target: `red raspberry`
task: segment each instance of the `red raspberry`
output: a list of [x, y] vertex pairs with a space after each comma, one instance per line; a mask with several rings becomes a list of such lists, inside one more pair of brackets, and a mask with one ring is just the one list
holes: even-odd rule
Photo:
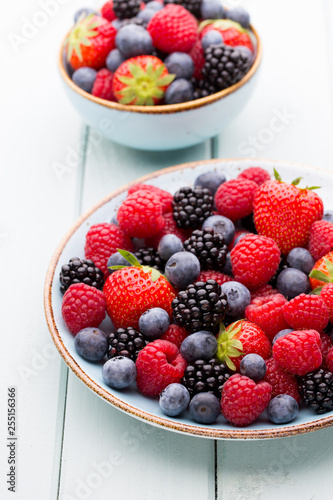
[[171, 324], [163, 335], [162, 334], [161, 340], [165, 340], [170, 342], [177, 346], [179, 349], [183, 341], [189, 334], [185, 329], [175, 324]]
[[92, 90], [92, 95], [99, 98], [111, 101], [115, 101], [116, 100], [114, 95], [112, 86], [113, 82], [113, 75], [108, 69], [104, 68], [99, 70], [96, 77]]
[[157, 339], [149, 344], [139, 352], [136, 362], [137, 376], [137, 386], [140, 392], [148, 396], [158, 396], [170, 383], [179, 383], [184, 374], [187, 364], [185, 360], [181, 355], [177, 347], [173, 344], [165, 340]]
[[224, 216], [233, 221], [235, 221], [253, 213], [253, 202], [255, 193], [259, 186], [255, 182], [245, 179], [233, 179], [220, 185], [215, 195], [215, 203], [219, 214]]
[[193, 61], [194, 65], [194, 72], [193, 74], [194, 78], [198, 79], [199, 80], [203, 78], [202, 73], [202, 69], [205, 63], [204, 52], [202, 47], [201, 40], [197, 40], [195, 44], [189, 53]]
[[149, 237], [158, 233], [162, 230], [165, 224], [165, 220], [162, 215], [162, 206], [157, 196], [153, 193], [146, 190], [138, 190], [128, 196], [126, 200], [123, 202], [118, 211], [117, 216], [120, 228], [127, 234], [132, 237], [145, 238]]
[[284, 369], [293, 374], [302, 376], [318, 368], [321, 364], [322, 360], [322, 356], [320, 348], [321, 344], [320, 334], [314, 330], [303, 330], [301, 331], [295, 331], [283, 336], [276, 340], [273, 347], [273, 356], [282, 369]]
[[272, 398], [278, 395], [283, 394], [287, 394], [291, 396], [298, 402], [300, 401], [300, 396], [298, 390], [298, 384], [296, 378], [292, 375], [283, 370], [273, 358], [271, 358], [266, 361], [267, 370], [264, 379], [266, 381], [272, 386]]
[[325, 369], [327, 368], [327, 362], [326, 360], [328, 353], [333, 346], [333, 343], [330, 336], [328, 334], [322, 333], [320, 334], [321, 342], [321, 350], [323, 359], [322, 361], [322, 365], [321, 367]]
[[324, 302], [329, 311], [329, 312], [330, 320], [329, 318], [330, 323], [333, 323], [333, 283], [328, 283], [323, 286], [323, 287], [320, 293], [320, 296]]
[[267, 283], [274, 275], [279, 267], [280, 259], [280, 251], [274, 240], [268, 237], [251, 234], [242, 238], [231, 251], [232, 272], [236, 280], [247, 286], [251, 291]]
[[273, 289], [273, 288], [270, 284], [266, 284], [261, 286], [260, 287], [255, 289], [256, 290], [251, 291], [251, 300], [252, 300], [257, 297], [262, 297], [272, 295], [279, 293], [278, 290]]
[[133, 248], [131, 240], [119, 227], [114, 224], [105, 223], [102, 223], [91, 226], [86, 236], [85, 251], [85, 258], [93, 261], [97, 267], [103, 271], [105, 279], [108, 275], [107, 266], [107, 262], [111, 254], [115, 253], [119, 249], [131, 251]]
[[75, 335], [82, 329], [88, 327], [98, 327], [105, 317], [106, 304], [103, 292], [94, 287], [81, 283], [70, 285], [64, 295], [62, 305], [62, 316], [70, 332]]
[[108, 1], [102, 6], [101, 11], [102, 16], [110, 22], [116, 19], [117, 17], [113, 9], [113, 1], [111, 0], [112, 1]]
[[283, 307], [287, 302], [284, 296], [278, 293], [277, 294], [254, 298], [245, 310], [245, 318], [258, 325], [264, 332], [270, 341], [272, 341], [275, 335], [282, 330], [288, 328], [288, 325], [284, 317], [283, 311]]
[[315, 261], [317, 261], [328, 253], [333, 250], [333, 224], [325, 220], [320, 220], [313, 223], [310, 229], [308, 248], [311, 254]]
[[128, 191], [128, 195], [129, 195], [139, 190], [145, 190], [149, 191], [153, 193], [158, 197], [160, 202], [162, 206], [162, 210], [163, 214], [167, 212], [172, 212], [172, 206], [173, 196], [168, 192], [157, 187], [151, 185], [141, 184], [136, 184], [132, 186], [131, 186]]
[[237, 426], [245, 426], [255, 421], [265, 409], [271, 398], [271, 393], [272, 389], [270, 384], [265, 381], [261, 381], [257, 383], [245, 376], [239, 374], [235, 374], [228, 379], [223, 386], [221, 402], [221, 412], [228, 421]]
[[303, 293], [298, 296], [290, 300], [291, 301], [284, 306], [284, 317], [290, 327], [296, 330], [311, 329], [321, 332], [327, 325], [329, 320], [329, 311], [321, 297], [314, 295], [307, 295]]
[[165, 224], [163, 228], [160, 232], [153, 236], [146, 238], [145, 242], [147, 247], [152, 247], [156, 249], [160, 240], [164, 235], [169, 234], [174, 234], [182, 240], [182, 242], [189, 238], [192, 232], [191, 230], [186, 230], [178, 228], [175, 221], [173, 217], [173, 212], [167, 212], [164, 216]]
[[205, 271], [201, 271], [196, 281], [197, 282], [205, 282], [211, 279], [215, 280], [219, 285], [221, 285], [226, 282], [233, 281], [233, 278], [225, 274], [212, 270], [203, 270]]
[[332, 350], [331, 348], [327, 354], [326, 359], [326, 365], [328, 369], [332, 374], [333, 372], [333, 347]]
[[262, 184], [268, 180], [270, 180], [270, 176], [268, 172], [260, 167], [251, 167], [246, 169], [238, 175], [238, 179], [245, 179], [250, 180], [254, 182], [258, 185]]
[[195, 17], [191, 14], [182, 6], [173, 4], [169, 4], [159, 11], [153, 16], [148, 24], [147, 29], [152, 38], [154, 47], [164, 52], [170, 53], [175, 51], [188, 52], [192, 49], [198, 37], [197, 32], [198, 25]]

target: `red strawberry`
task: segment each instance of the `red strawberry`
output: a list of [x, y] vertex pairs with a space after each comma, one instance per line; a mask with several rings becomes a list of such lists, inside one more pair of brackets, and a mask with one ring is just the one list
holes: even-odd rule
[[166, 340], [172, 343], [178, 347], [179, 349], [183, 341], [189, 334], [185, 329], [175, 324], [171, 324], [163, 335], [162, 334], [161, 340]]
[[329, 320], [332, 325], [333, 323], [333, 283], [326, 283], [328, 284], [324, 285], [322, 289], [321, 288], [320, 296], [324, 302], [329, 311], [329, 315], [330, 319]]
[[248, 425], [257, 419], [267, 406], [271, 398], [272, 387], [268, 382], [264, 381], [257, 383], [245, 376], [238, 374], [234, 374], [227, 380], [223, 386], [221, 402], [221, 411], [224, 417], [231, 423], [238, 426], [244, 426]]
[[151, 236], [145, 240], [147, 247], [157, 248], [159, 242], [162, 237], [167, 234], [174, 234], [182, 240], [183, 242], [190, 237], [192, 231], [183, 229], [177, 227], [176, 223], [173, 217], [173, 212], [168, 212], [163, 215], [165, 223], [163, 228], [160, 232], [153, 236]]
[[284, 317], [284, 307], [287, 301], [283, 295], [278, 293], [274, 295], [270, 295], [254, 298], [245, 310], [245, 317], [250, 321], [260, 326], [270, 341], [272, 341], [275, 335], [282, 330], [288, 328], [288, 325]]
[[171, 212], [172, 210], [172, 204], [173, 196], [168, 192], [152, 185], [142, 184], [138, 183], [130, 187], [128, 191], [128, 195], [129, 195], [139, 190], [145, 190], [149, 191], [153, 193], [158, 197], [160, 202], [162, 205], [162, 210], [163, 214], [167, 212]]
[[205, 63], [204, 52], [202, 47], [201, 40], [197, 40], [193, 47], [189, 53], [193, 61], [194, 65], [194, 72], [193, 74], [194, 78], [198, 79], [199, 80], [203, 78], [202, 73], [202, 69]]
[[320, 334], [314, 330], [302, 330], [292, 332], [277, 339], [273, 347], [273, 354], [274, 360], [278, 363], [280, 367], [295, 375], [303, 376], [319, 367], [322, 361], [321, 344]]
[[239, 178], [250, 180], [256, 182], [256, 184], [260, 185], [269, 180], [270, 180], [270, 176], [268, 172], [262, 168], [260, 167], [251, 167], [246, 169], [238, 175], [238, 179]]
[[205, 282], [208, 280], [212, 279], [216, 281], [219, 285], [221, 285], [226, 282], [233, 281], [233, 278], [225, 274], [212, 270], [203, 270], [205, 271], [201, 271], [196, 281], [197, 282], [202, 281], [200, 282]]
[[242, 45], [248, 47], [253, 53], [253, 45], [250, 37], [247, 30], [245, 29], [239, 24], [233, 21], [224, 19], [217, 20], [211, 20], [203, 21], [200, 25], [199, 29], [201, 39], [208, 31], [213, 30], [220, 32], [223, 38], [223, 42], [227, 45], [234, 46], [238, 46]]
[[256, 192], [254, 200], [254, 221], [258, 233], [273, 238], [276, 242], [280, 249], [282, 254], [288, 254], [291, 249], [295, 247], [304, 247], [308, 242], [311, 225], [317, 220], [321, 219], [323, 215], [323, 203], [319, 196], [310, 189], [301, 189], [296, 185], [300, 179], [296, 179], [292, 185], [281, 181], [279, 176], [275, 170], [275, 176], [277, 180], [268, 181], [261, 185]]
[[252, 213], [253, 209], [253, 202], [256, 190], [258, 189], [258, 185], [254, 182], [246, 179], [233, 179], [220, 185], [215, 195], [215, 203], [219, 214], [224, 216], [233, 221], [243, 218]]
[[222, 323], [220, 327], [220, 332], [217, 339], [218, 347], [216, 356], [218, 360], [226, 365], [232, 370], [239, 371], [242, 358], [247, 354], [254, 353], [260, 355], [263, 359], [267, 359], [271, 354], [271, 345], [268, 339], [260, 327], [248, 321], [242, 320], [232, 323], [226, 330]]
[[174, 80], [175, 76], [168, 73], [167, 68], [159, 58], [149, 55], [143, 55], [128, 59], [120, 65], [114, 74], [113, 88], [116, 99], [122, 104], [141, 105], [147, 105], [151, 106], [159, 103], [163, 98], [168, 85]]
[[309, 241], [308, 248], [312, 256], [316, 261], [328, 253], [333, 250], [333, 224], [325, 220], [321, 220], [313, 223], [310, 229]]
[[125, 328], [131, 326], [137, 330], [139, 318], [145, 311], [154, 307], [159, 307], [166, 310], [171, 320], [172, 316], [172, 309], [171, 305], [172, 301], [176, 296], [176, 292], [166, 278], [157, 271], [146, 266], [141, 266], [135, 257], [127, 252], [119, 251], [128, 261], [134, 267], [125, 267], [114, 272], [110, 275], [106, 281], [103, 289], [106, 301], [106, 310], [116, 328]]
[[96, 77], [91, 94], [97, 97], [111, 101], [115, 101], [113, 90], [113, 75], [108, 69], [104, 68], [99, 70]]
[[111, 23], [102, 17], [92, 14], [83, 19], [79, 18], [78, 22], [72, 28], [65, 42], [65, 47], [67, 55], [67, 59], [71, 66], [75, 70], [84, 66], [92, 67], [97, 70], [105, 66], [106, 58], [110, 51], [115, 48], [115, 42], [116, 30]]
[[159, 11], [152, 17], [147, 26], [147, 30], [150, 34], [152, 38], [154, 47], [163, 52], [169, 53], [177, 51], [184, 52], [189, 52], [193, 47], [197, 39], [197, 30], [198, 26], [195, 17], [191, 14], [181, 5], [169, 4]]
[[333, 283], [333, 251], [327, 254], [317, 261], [314, 266], [310, 274], [309, 275], [311, 288], [314, 290], [315, 288], [324, 286], [327, 283]]
[[266, 366], [267, 368], [264, 380], [268, 382], [272, 387], [272, 398], [278, 395], [283, 394], [287, 394], [291, 396], [298, 402], [300, 401], [300, 396], [298, 390], [298, 384], [296, 378], [292, 375], [283, 370], [273, 358], [269, 358], [271, 359], [266, 360]]
[[110, 22], [116, 19], [117, 17], [113, 9], [113, 1], [111, 0], [112, 1], [108, 1], [102, 6], [101, 11], [102, 16]]
[[329, 311], [324, 301], [321, 297], [314, 295], [308, 295], [304, 293], [290, 300], [290, 302], [286, 303], [283, 310], [285, 319], [289, 326], [295, 330], [313, 329], [320, 332], [327, 326], [329, 319]]

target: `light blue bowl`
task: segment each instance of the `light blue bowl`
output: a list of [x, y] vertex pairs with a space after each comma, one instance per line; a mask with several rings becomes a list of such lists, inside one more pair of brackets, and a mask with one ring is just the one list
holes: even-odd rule
[[260, 39], [256, 31], [252, 28], [251, 35], [256, 52], [255, 60], [250, 70], [240, 82], [224, 90], [207, 97], [185, 103], [170, 105], [142, 106], [124, 105], [95, 97], [85, 92], [75, 85], [67, 74], [63, 61], [63, 43], [59, 55], [59, 68], [66, 92], [72, 104], [88, 125], [100, 131], [106, 138], [123, 145], [144, 150], [169, 150], [183, 148], [200, 143], [220, 133], [223, 129], [243, 108], [249, 99], [254, 88], [262, 56], [262, 47]]

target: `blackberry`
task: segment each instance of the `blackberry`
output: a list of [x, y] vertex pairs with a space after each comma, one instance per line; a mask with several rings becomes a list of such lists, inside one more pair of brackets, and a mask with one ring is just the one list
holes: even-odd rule
[[143, 248], [139, 249], [135, 252], [135, 256], [141, 265], [148, 266], [156, 269], [159, 271], [163, 272], [164, 270], [164, 263], [157, 252], [158, 251], [153, 248], [149, 247], [147, 248]]
[[189, 252], [193, 253], [199, 259], [202, 270], [209, 270], [214, 269], [223, 272], [226, 260], [226, 256], [228, 252], [228, 248], [225, 244], [223, 234], [215, 233], [213, 228], [209, 227], [202, 230], [194, 230], [191, 237], [184, 242], [184, 249]]
[[222, 388], [224, 384], [229, 378], [231, 374], [225, 365], [217, 363], [215, 359], [212, 359], [208, 361], [202, 360], [198, 360], [188, 365], [185, 370], [181, 383], [188, 389], [191, 398], [197, 394], [203, 392], [209, 392], [215, 395], [219, 399], [221, 399]]
[[196, 187], [192, 188], [188, 187], [184, 187], [175, 193], [173, 200], [173, 217], [176, 222], [177, 227], [187, 229], [191, 228], [196, 229], [201, 226], [205, 219], [212, 215], [213, 198], [207, 188]]
[[140, 10], [140, 8], [141, 0], [113, 0], [113, 9], [118, 19], [122, 20], [124, 19], [128, 19], [136, 16]]
[[275, 289], [277, 286], [277, 281], [278, 277], [282, 271], [288, 268], [289, 266], [285, 258], [283, 257], [281, 257], [279, 266], [275, 274], [268, 283]]
[[201, 17], [201, 11], [200, 13], [201, 5], [201, 0], [164, 0], [164, 5], [170, 4], [170, 3], [183, 6], [185, 8], [193, 15], [198, 19], [202, 18]]
[[299, 378], [299, 391], [303, 402], [318, 414], [322, 414], [333, 409], [333, 375], [331, 372], [319, 369]]
[[108, 348], [107, 357], [110, 359], [116, 356], [124, 356], [129, 358], [135, 361], [137, 357], [139, 352], [149, 343], [142, 334], [131, 327], [125, 328], [118, 328], [116, 332], [113, 332], [108, 335]]
[[227, 297], [221, 290], [220, 285], [214, 280], [208, 280], [205, 282], [198, 282], [188, 285], [186, 289], [179, 292], [178, 296], [172, 301], [173, 314], [175, 323], [183, 327], [188, 331], [193, 333], [197, 331], [204, 330], [214, 333], [218, 331], [219, 324], [224, 318], [227, 308]]
[[215, 86], [209, 83], [208, 81], [204, 80], [198, 80], [193, 77], [191, 80], [191, 82], [193, 86], [193, 99], [195, 100], [201, 98], [206, 97], [216, 92], [216, 90]]
[[216, 92], [227, 88], [240, 81], [250, 68], [252, 61], [246, 52], [230, 46], [222, 44], [208, 46], [204, 53], [205, 64], [202, 70], [202, 73], [207, 81], [214, 86]]
[[61, 271], [59, 277], [61, 285], [59, 290], [64, 294], [69, 287], [73, 284], [78, 283], [83, 283], [101, 290], [103, 289], [104, 282], [104, 278], [103, 273], [99, 268], [97, 268], [92, 260], [82, 260], [77, 257], [69, 259], [69, 263], [62, 266]]

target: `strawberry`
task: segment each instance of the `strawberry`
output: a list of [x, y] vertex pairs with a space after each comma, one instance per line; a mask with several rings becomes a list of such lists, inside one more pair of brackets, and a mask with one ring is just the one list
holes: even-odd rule
[[249, 48], [253, 52], [254, 48], [251, 39], [247, 30], [243, 28], [240, 24], [230, 20], [224, 19], [219, 19], [217, 20], [207, 20], [202, 22], [199, 27], [200, 38], [202, 38], [207, 32], [211, 30], [215, 30], [221, 33], [223, 40], [224, 44], [232, 46], [244, 46]]
[[327, 254], [317, 261], [309, 275], [311, 288], [314, 290], [315, 289], [323, 286], [327, 283], [333, 283], [333, 251]]
[[325, 220], [321, 220], [313, 223], [310, 229], [309, 241], [308, 248], [312, 256], [316, 261], [328, 253], [333, 250], [333, 224], [330, 222]]
[[156, 270], [145, 266], [141, 266], [135, 257], [128, 252], [120, 250], [118, 251], [133, 267], [114, 266], [117, 270], [110, 275], [106, 281], [103, 289], [106, 302], [106, 310], [116, 328], [125, 328], [131, 326], [138, 330], [138, 322], [141, 315], [147, 310], [155, 307], [159, 307], [166, 310], [171, 320], [172, 316], [171, 303], [176, 296], [176, 292], [167, 279]]
[[174, 80], [175, 75], [169, 74], [167, 69], [161, 60], [155, 56], [143, 55], [128, 59], [120, 65], [114, 74], [113, 89], [117, 100], [122, 104], [143, 105], [147, 105], [151, 106], [160, 102], [163, 98], [168, 85]]
[[79, 18], [78, 22], [72, 28], [65, 42], [65, 48], [68, 62], [74, 70], [86, 66], [93, 68], [97, 70], [105, 66], [106, 58], [110, 51], [115, 48], [115, 42], [116, 30], [112, 24], [102, 17], [92, 14], [84, 18]]
[[315, 330], [301, 330], [297, 331], [294, 331], [277, 339], [273, 347], [273, 358], [279, 365], [283, 369], [295, 375], [302, 376], [317, 369], [321, 364], [322, 360], [321, 345], [321, 341], [319, 333]]
[[255, 194], [253, 207], [254, 209], [254, 220], [256, 228], [259, 234], [273, 238], [279, 247], [282, 254], [288, 254], [293, 247], [305, 247], [308, 241], [311, 225], [317, 220], [321, 219], [323, 215], [323, 203], [320, 197], [309, 188], [301, 189], [297, 186], [301, 178], [296, 179], [290, 184], [281, 181], [279, 174], [274, 170], [276, 180], [268, 181], [261, 185], [257, 190]]

